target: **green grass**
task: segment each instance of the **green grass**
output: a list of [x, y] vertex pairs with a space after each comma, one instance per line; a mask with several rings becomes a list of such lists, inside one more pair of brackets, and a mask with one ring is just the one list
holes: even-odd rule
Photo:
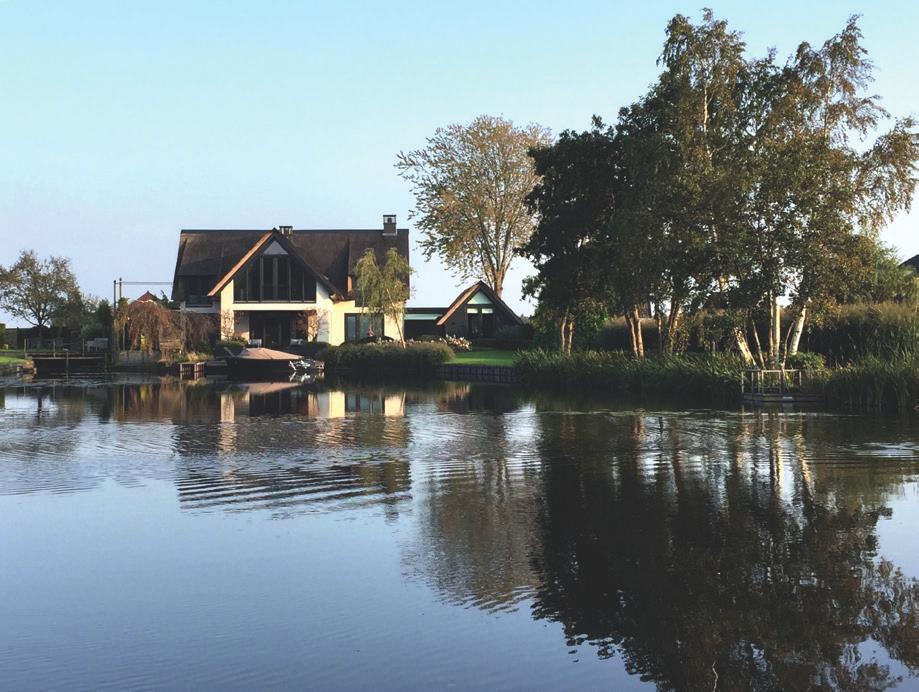
[[467, 365], [514, 366], [516, 361], [516, 351], [482, 348], [474, 348], [470, 351], [464, 352], [456, 352], [451, 364]]
[[20, 352], [9, 351], [9, 352], [0, 351], [0, 366], [13, 365], [24, 365], [27, 361], [22, 358], [22, 353]]

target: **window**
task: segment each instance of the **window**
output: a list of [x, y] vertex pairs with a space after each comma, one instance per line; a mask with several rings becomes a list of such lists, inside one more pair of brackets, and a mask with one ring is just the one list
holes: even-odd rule
[[185, 279], [185, 302], [187, 306], [211, 306], [213, 301], [207, 294], [214, 282], [210, 277], [189, 277]]
[[345, 314], [345, 341], [356, 341], [370, 336], [372, 331], [372, 335], [378, 337], [383, 336], [383, 320], [381, 315], [364, 314]]
[[299, 264], [286, 256], [270, 256], [264, 255], [254, 259], [242, 270], [234, 278], [234, 301], [239, 302], [290, 302], [316, 302], [316, 284], [313, 276]]

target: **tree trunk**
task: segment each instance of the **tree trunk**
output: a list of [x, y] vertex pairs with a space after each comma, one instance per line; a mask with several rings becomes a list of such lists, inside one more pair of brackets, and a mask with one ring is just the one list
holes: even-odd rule
[[638, 357], [638, 340], [632, 312], [630, 309], [624, 309], [624, 316], [629, 333], [629, 345], [634, 357]]
[[754, 362], [754, 358], [749, 345], [744, 328], [735, 326], [733, 329], [736, 344], [743, 360], [745, 365], [752, 365]]
[[795, 320], [789, 329], [789, 338], [786, 349], [786, 357], [789, 355], [794, 355], [798, 352], [801, 338], [806, 319], [807, 311], [807, 305], [801, 307]]
[[644, 358], [644, 350], [641, 319], [641, 314], [639, 309], [636, 306], [633, 310], [633, 315], [635, 334], [635, 341], [636, 345], [635, 350], [635, 355], [639, 358]]
[[574, 320], [570, 319], [568, 321], [567, 350], [566, 355], [570, 356], [573, 344]]
[[753, 334], [756, 357], [759, 365], [764, 370], [766, 367], [765, 359], [755, 320], [751, 318], [752, 334]]
[[772, 322], [774, 349], [772, 360], [774, 366], [779, 367], [783, 361], [781, 352], [782, 348], [782, 342], [781, 319], [782, 309], [777, 296], [773, 300], [772, 308], [773, 324]]
[[664, 346], [664, 353], [669, 355], [674, 353], [676, 341], [676, 336], [682, 313], [682, 309], [678, 300], [674, 298], [671, 300], [670, 311], [664, 322], [665, 331]]
[[567, 329], [568, 311], [566, 310], [562, 317], [560, 321], [560, 349], [563, 354], [568, 352], [566, 347], [567, 337], [566, 331]]

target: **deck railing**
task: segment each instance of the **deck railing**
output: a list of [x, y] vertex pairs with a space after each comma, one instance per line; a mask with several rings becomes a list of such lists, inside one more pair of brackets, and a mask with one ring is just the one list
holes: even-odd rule
[[747, 395], [780, 395], [801, 393], [807, 386], [808, 380], [806, 371], [798, 369], [750, 369], [742, 371], [742, 394]]

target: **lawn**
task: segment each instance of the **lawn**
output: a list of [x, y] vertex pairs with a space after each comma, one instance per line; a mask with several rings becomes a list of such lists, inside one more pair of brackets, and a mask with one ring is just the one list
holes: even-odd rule
[[461, 365], [482, 365], [505, 366], [513, 366], [515, 363], [515, 351], [481, 348], [474, 348], [470, 351], [466, 352], [456, 352], [455, 356], [451, 363]]
[[8, 353], [0, 351], [0, 366], [13, 365], [21, 365], [27, 363], [21, 356], [22, 354], [18, 352], [10, 352]]

